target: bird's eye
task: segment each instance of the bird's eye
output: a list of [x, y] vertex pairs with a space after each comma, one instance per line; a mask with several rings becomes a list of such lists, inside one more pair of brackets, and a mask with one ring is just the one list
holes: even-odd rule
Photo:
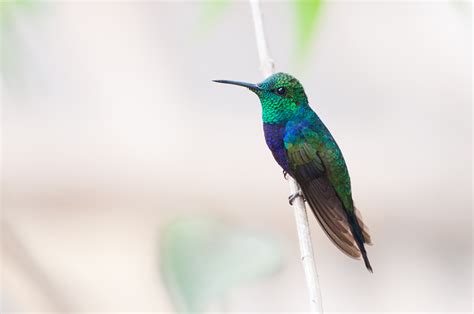
[[287, 91], [285, 87], [280, 87], [276, 89], [277, 94], [281, 96], [284, 96], [285, 95]]

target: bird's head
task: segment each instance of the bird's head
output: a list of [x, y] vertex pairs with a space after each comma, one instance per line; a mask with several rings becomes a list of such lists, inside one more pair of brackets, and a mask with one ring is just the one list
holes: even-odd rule
[[272, 75], [260, 83], [256, 84], [237, 81], [221, 80], [214, 80], [214, 82], [236, 85], [248, 88], [259, 97], [262, 105], [263, 119], [265, 123], [279, 123], [289, 119], [297, 112], [300, 107], [308, 105], [308, 101], [302, 85], [296, 78], [288, 74], [280, 72]]

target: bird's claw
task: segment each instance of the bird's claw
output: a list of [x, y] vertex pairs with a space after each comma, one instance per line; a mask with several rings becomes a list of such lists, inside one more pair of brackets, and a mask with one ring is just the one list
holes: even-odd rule
[[288, 172], [284, 170], [283, 171], [283, 175], [285, 180], [288, 180]]
[[294, 201], [297, 197], [302, 197], [304, 202], [305, 201], [304, 196], [301, 190], [297, 191], [296, 193], [292, 194], [288, 197], [289, 204], [292, 206]]

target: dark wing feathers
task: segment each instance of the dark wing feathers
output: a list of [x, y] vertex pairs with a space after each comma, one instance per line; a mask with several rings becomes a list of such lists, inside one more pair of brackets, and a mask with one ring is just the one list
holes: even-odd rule
[[360, 211], [356, 208], [355, 209], [355, 213], [357, 220], [358, 223], [362, 231], [362, 234], [364, 239], [364, 243], [371, 245], [373, 244], [370, 236], [368, 227], [364, 224]]
[[[322, 176], [300, 186], [302, 187], [303, 193], [318, 221], [325, 232], [336, 246], [342, 251], [353, 258], [360, 258], [360, 252], [356, 244], [352, 235], [346, 214], [339, 199], [337, 197], [334, 189], [326, 176]], [[296, 181], [299, 176], [295, 171]]]
[[[361, 249], [353, 235], [348, 215], [331, 182], [327, 175], [325, 166], [317, 151], [317, 147], [310, 141], [303, 137], [291, 143], [286, 143], [287, 153], [292, 175], [302, 188], [304, 196], [322, 228], [334, 244], [343, 252], [349, 256], [355, 258], [361, 258]], [[363, 237], [362, 242], [370, 244], [371, 240], [367, 228], [363, 223], [359, 213], [356, 209], [355, 214]]]

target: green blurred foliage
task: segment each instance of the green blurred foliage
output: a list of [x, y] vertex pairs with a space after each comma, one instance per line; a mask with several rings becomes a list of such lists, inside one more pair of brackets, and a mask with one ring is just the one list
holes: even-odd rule
[[19, 9], [28, 9], [33, 7], [38, 4], [31, 0], [0, 0], [0, 18], [1, 26], [2, 30], [6, 25], [5, 22], [7, 22], [11, 15], [14, 10]]
[[297, 49], [299, 57], [305, 57], [310, 49], [310, 45], [314, 36], [315, 29], [321, 10], [322, 4], [322, 0], [295, 0], [294, 3], [296, 15]]
[[165, 284], [178, 311], [183, 312], [202, 312], [212, 305], [222, 306], [232, 289], [241, 285], [274, 273], [281, 267], [283, 259], [281, 249], [273, 235], [235, 228], [210, 218], [177, 219], [163, 230], [160, 254], [160, 261], [162, 274]]
[[230, 0], [215, 0], [213, 1], [205, 1], [203, 5], [204, 5], [201, 21], [201, 29], [206, 31], [215, 26], [217, 21], [227, 7], [228, 8], [230, 4]]
[[[295, 42], [296, 58], [299, 64], [304, 64], [304, 62], [309, 53], [318, 20], [320, 16], [323, 0], [295, 0], [289, 2], [295, 12]], [[204, 25], [204, 29], [207, 30], [215, 26], [217, 20], [230, 5], [230, 0], [215, 0], [215, 1], [204, 2], [204, 12], [202, 20], [202, 25]]]
[[21, 71], [19, 70], [22, 66], [17, 52], [19, 48], [18, 44], [19, 40], [15, 33], [13, 20], [15, 16], [16, 12], [30, 12], [35, 10], [41, 3], [30, 0], [0, 0], [0, 70], [4, 75], [4, 79], [10, 79], [14, 76], [19, 76]]

